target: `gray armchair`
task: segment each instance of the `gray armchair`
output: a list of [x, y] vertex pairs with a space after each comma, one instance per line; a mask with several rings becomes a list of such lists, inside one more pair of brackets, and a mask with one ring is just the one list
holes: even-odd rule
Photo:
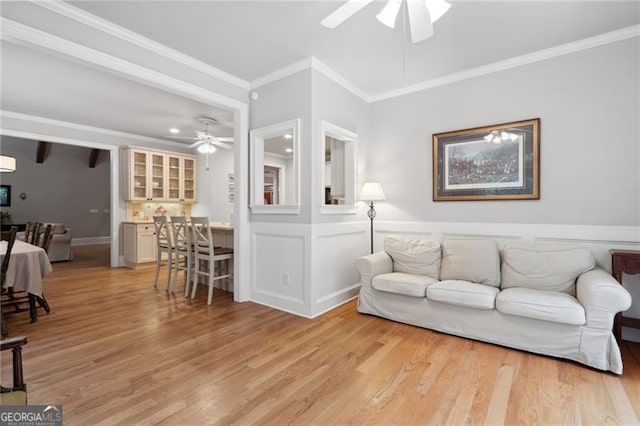
[[64, 261], [68, 261], [73, 259], [73, 253], [71, 248], [72, 232], [71, 228], [67, 228], [63, 223], [52, 223], [53, 237], [48, 250], [48, 255], [51, 262]]

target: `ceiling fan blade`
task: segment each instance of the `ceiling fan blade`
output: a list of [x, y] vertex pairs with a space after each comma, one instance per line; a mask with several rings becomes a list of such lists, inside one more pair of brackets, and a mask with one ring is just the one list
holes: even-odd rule
[[448, 11], [451, 6], [449, 3], [444, 0], [426, 0], [426, 5], [429, 11], [430, 16], [432, 25], [439, 19]]
[[390, 28], [394, 28], [400, 8], [402, 5], [402, 0], [389, 0], [385, 6], [382, 10], [376, 17], [379, 21], [385, 25]]
[[199, 139], [195, 137], [181, 136], [165, 136], [165, 138], [174, 139], [189, 139], [194, 140]]
[[206, 142], [205, 140], [198, 140], [198, 141], [190, 145], [189, 144], [189, 148], [193, 148], [198, 146]]
[[234, 138], [232, 137], [216, 137], [216, 139], [222, 142], [234, 142]]
[[233, 149], [233, 147], [223, 142], [215, 141], [217, 140], [214, 140], [210, 141], [211, 144], [222, 148], [225, 149], [229, 149], [227, 150]]
[[417, 43], [427, 39], [433, 35], [433, 26], [431, 22], [431, 17], [424, 0], [407, 0], [407, 4], [412, 41], [413, 43]]
[[336, 27], [352, 16], [373, 1], [371, 0], [349, 0], [341, 6], [332, 13], [326, 17], [321, 21], [321, 25], [332, 29]]

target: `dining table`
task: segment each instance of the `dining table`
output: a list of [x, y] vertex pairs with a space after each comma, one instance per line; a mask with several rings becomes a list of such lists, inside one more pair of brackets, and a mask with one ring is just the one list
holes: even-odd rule
[[[2, 287], [7, 288], [11, 287], [15, 291], [26, 291], [29, 296], [30, 313], [32, 322], [37, 321], [37, 310], [35, 306], [36, 299], [43, 299], [43, 278], [53, 270], [47, 254], [43, 248], [25, 242], [20, 240], [16, 240], [12, 249], [5, 280]], [[0, 241], [0, 262], [4, 259], [7, 249], [8, 241]]]

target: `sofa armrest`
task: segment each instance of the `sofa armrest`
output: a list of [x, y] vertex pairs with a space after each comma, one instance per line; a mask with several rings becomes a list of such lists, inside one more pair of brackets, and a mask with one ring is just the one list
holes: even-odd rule
[[52, 243], [55, 241], [59, 243], [63, 243], [70, 242], [72, 238], [71, 231], [68, 227], [64, 233], [57, 234], [53, 234]]
[[628, 291], [621, 286], [611, 275], [602, 269], [596, 268], [582, 274], [578, 277], [576, 286], [577, 298], [584, 307], [586, 315], [586, 325], [590, 327], [610, 330], [613, 326], [613, 321], [616, 314], [620, 312], [625, 311], [631, 306], [631, 297]]
[[361, 285], [366, 286], [364, 285], [370, 286], [373, 278], [378, 275], [393, 272], [393, 263], [391, 258], [387, 253], [382, 251], [358, 258], [355, 265], [357, 270], [361, 277]]

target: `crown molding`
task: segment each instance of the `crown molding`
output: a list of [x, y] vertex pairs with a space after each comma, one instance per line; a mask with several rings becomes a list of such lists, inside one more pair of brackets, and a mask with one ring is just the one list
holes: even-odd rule
[[249, 90], [253, 90], [281, 79], [307, 69], [311, 68], [312, 65], [311, 58], [307, 58], [300, 61], [287, 66], [265, 75], [249, 83]]
[[205, 63], [192, 57], [182, 53], [127, 29], [60, 0], [40, 1], [42, 0], [29, 0], [34, 4], [85, 25], [137, 46], [158, 55], [189, 67], [205, 74], [246, 90], [249, 90], [249, 82]]
[[312, 69], [322, 74], [340, 86], [358, 97], [369, 104], [371, 95], [369, 95], [331, 68], [314, 57], [310, 57], [275, 71], [255, 80], [250, 83], [250, 91], [265, 85], [307, 69]]
[[371, 101], [371, 96], [365, 92], [345, 78], [340, 74], [331, 68], [314, 57], [311, 57], [311, 67], [316, 71], [321, 73], [328, 78], [369, 104]]
[[[5, 119], [15, 119], [32, 123], [49, 125], [67, 129], [83, 131], [91, 133], [104, 135], [112, 137], [129, 139], [144, 142], [169, 146], [175, 148], [188, 148], [188, 145], [179, 146], [169, 141], [163, 139], [155, 138], [129, 133], [75, 123], [26, 114], [5, 110], [0, 110], [0, 118]], [[14, 135], [11, 130], [0, 126], [0, 134], [10, 135]]]
[[420, 83], [400, 89], [386, 92], [371, 96], [369, 102], [375, 102], [409, 94], [473, 78], [490, 74], [530, 64], [578, 52], [616, 42], [640, 36], [640, 25], [635, 25], [618, 30], [560, 45], [550, 48], [481, 66]]

